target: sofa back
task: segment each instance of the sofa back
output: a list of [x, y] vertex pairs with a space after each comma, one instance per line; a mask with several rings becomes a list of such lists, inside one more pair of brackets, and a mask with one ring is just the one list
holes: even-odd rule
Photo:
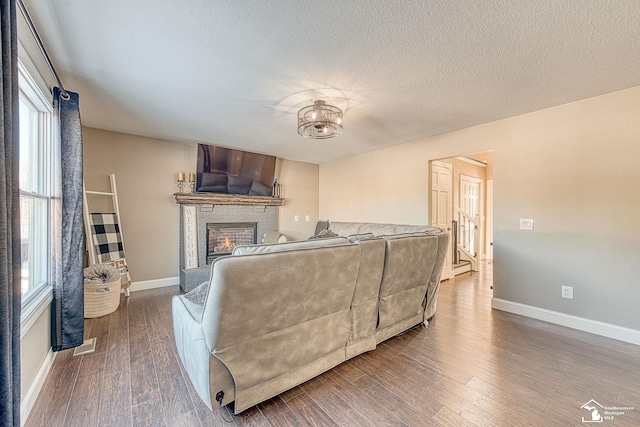
[[340, 236], [348, 236], [356, 234], [372, 233], [377, 236], [383, 236], [403, 233], [428, 232], [435, 230], [439, 230], [438, 228], [426, 225], [413, 225], [391, 224], [386, 224], [359, 222], [350, 222], [330, 221], [328, 229]]
[[383, 272], [385, 253], [385, 240], [371, 235], [362, 235], [358, 236], [349, 236], [350, 241], [357, 243], [361, 248], [361, 257], [356, 286], [351, 307], [351, 329], [346, 351], [346, 359], [350, 358], [367, 351], [375, 349], [376, 345], [374, 334], [376, 330], [378, 317], [378, 296]]
[[437, 306], [437, 300], [440, 283], [440, 280], [446, 257], [448, 253], [450, 234], [448, 231], [441, 229], [438, 231], [432, 232], [432, 235], [436, 236], [438, 240], [438, 247], [432, 272], [429, 281], [426, 298], [424, 306], [424, 317], [428, 320], [435, 314]]
[[[222, 362], [233, 375], [236, 387], [236, 406], [241, 408], [274, 395], [318, 373], [305, 373], [306, 367], [325, 359], [326, 370], [345, 360], [344, 351], [350, 332], [350, 310], [358, 273], [361, 253], [360, 246], [342, 239], [343, 243], [315, 242], [320, 247], [307, 247], [284, 250], [248, 254], [217, 258], [212, 265], [211, 283], [204, 310], [202, 324], [205, 340], [213, 356]], [[287, 244], [272, 245], [281, 249]]]
[[271, 244], [247, 245], [239, 245], [233, 248], [232, 255], [242, 255], [264, 253], [270, 253], [312, 248], [331, 246], [342, 245], [350, 242], [346, 237], [333, 237], [331, 238], [306, 240], [302, 241], [296, 241]]
[[[383, 224], [359, 222], [319, 221], [316, 232], [325, 227], [341, 236], [347, 236], [350, 241], [358, 241], [361, 245], [368, 239], [379, 237], [384, 240], [384, 260], [378, 295], [375, 341], [378, 343], [433, 316], [436, 310], [440, 278], [449, 243], [449, 232], [437, 227], [422, 225]], [[351, 357], [369, 349], [371, 342], [364, 340], [371, 328], [373, 316], [367, 311], [372, 308], [363, 303], [364, 299], [359, 293], [369, 289], [365, 283], [369, 280], [369, 285], [377, 286], [378, 278], [367, 279], [367, 273], [362, 273], [359, 277], [352, 309], [352, 331], [349, 345], [347, 349], [347, 357]], [[363, 245], [363, 260], [368, 252]], [[365, 264], [361, 264], [361, 269], [365, 270]]]
[[386, 245], [383, 275], [379, 295], [379, 322], [375, 338], [378, 343], [398, 333], [423, 321], [424, 304], [430, 279], [432, 274], [438, 249], [438, 236], [421, 233], [411, 233], [413, 234], [385, 236]]

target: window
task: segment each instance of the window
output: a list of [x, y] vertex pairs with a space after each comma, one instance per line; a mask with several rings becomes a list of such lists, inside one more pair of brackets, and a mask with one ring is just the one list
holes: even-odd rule
[[50, 209], [51, 183], [51, 142], [52, 110], [50, 103], [23, 66], [19, 62], [19, 119], [20, 125], [19, 168], [21, 249], [22, 253], [21, 268], [22, 306], [28, 304], [49, 285], [51, 232]]

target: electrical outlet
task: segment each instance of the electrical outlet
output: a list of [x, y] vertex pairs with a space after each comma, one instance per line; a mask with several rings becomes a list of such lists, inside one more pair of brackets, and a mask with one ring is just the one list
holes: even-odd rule
[[297, 222], [299, 221], [299, 216], [297, 215], [294, 216], [294, 221]]
[[310, 216], [308, 215], [305, 216], [305, 221], [308, 222], [310, 221]]
[[520, 219], [520, 230], [529, 230], [529, 231], [534, 229], [534, 220], [532, 219]]
[[562, 298], [571, 299], [573, 300], [573, 287], [569, 286], [562, 286]]

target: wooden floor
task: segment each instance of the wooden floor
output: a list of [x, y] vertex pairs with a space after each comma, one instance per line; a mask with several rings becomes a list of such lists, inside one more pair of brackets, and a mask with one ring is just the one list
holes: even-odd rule
[[225, 425], [304, 426], [308, 425], [375, 426], [559, 426], [582, 425], [581, 418], [590, 419], [590, 413], [581, 407], [592, 399], [606, 407], [636, 407], [599, 425], [640, 426], [640, 347], [490, 309], [491, 266], [485, 273], [466, 273], [442, 284], [436, 317], [427, 328], [419, 328], [388, 340], [374, 351], [363, 354], [300, 386], [235, 416], [225, 408], [212, 412], [199, 400], [179, 362], [172, 336], [170, 300], [178, 288], [135, 292], [114, 314], [86, 322], [86, 337], [98, 337], [98, 348], [95, 354], [73, 357], [70, 351], [59, 353], [26, 426], [210, 426]]

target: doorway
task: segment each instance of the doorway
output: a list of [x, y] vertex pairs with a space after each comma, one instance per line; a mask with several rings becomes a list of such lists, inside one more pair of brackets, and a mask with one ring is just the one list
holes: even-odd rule
[[450, 230], [450, 245], [446, 262], [441, 279], [446, 280], [468, 271], [479, 271], [487, 266], [486, 260], [492, 260], [493, 222], [493, 153], [490, 151], [429, 161], [429, 224]]
[[[476, 224], [477, 230], [470, 230], [462, 229], [462, 227], [470, 227], [469, 222], [462, 219], [458, 219], [458, 226], [464, 239], [458, 239], [458, 241], [465, 249], [468, 254], [472, 257], [477, 257], [482, 251], [482, 238], [486, 221], [481, 220], [486, 216], [480, 214], [484, 212], [483, 193], [484, 179], [459, 174], [459, 207], [466, 216], [465, 218], [470, 218], [474, 221], [470, 224]], [[482, 259], [481, 255], [478, 259]]]

